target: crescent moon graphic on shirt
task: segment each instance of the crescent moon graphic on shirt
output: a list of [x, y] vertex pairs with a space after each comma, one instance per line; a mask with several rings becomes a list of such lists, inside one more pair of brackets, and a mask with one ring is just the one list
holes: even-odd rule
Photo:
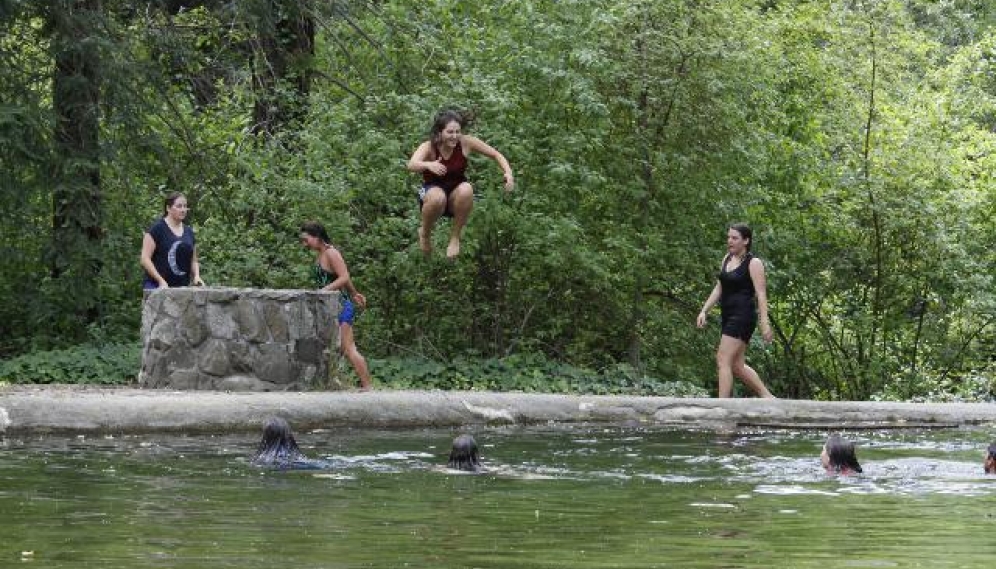
[[172, 272], [177, 276], [182, 276], [186, 275], [186, 271], [184, 271], [177, 265], [176, 256], [177, 248], [181, 245], [182, 241], [178, 240], [172, 244], [167, 256], [168, 264]]

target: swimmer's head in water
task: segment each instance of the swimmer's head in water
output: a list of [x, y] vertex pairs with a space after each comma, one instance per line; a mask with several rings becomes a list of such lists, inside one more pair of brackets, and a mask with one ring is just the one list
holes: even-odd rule
[[303, 457], [292, 433], [291, 428], [287, 421], [279, 417], [274, 417], [267, 420], [262, 437], [252, 461], [253, 465], [265, 465], [279, 466], [288, 464]]
[[479, 471], [481, 467], [478, 448], [476, 442], [472, 436], [467, 434], [463, 434], [454, 439], [448, 462], [449, 468], [473, 472]]
[[854, 444], [842, 438], [838, 435], [834, 434], [828, 438], [823, 448], [821, 455], [821, 461], [824, 467], [827, 471], [845, 474], [853, 472], [861, 473], [862, 469], [856, 457]]
[[984, 463], [984, 468], [986, 473], [991, 474], [996, 474], [996, 442], [989, 445]]

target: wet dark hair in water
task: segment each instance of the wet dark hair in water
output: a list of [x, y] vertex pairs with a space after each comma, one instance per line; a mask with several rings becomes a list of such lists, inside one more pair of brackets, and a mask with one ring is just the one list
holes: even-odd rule
[[331, 241], [324, 226], [315, 221], [307, 221], [300, 226], [300, 231], [313, 237], [317, 237], [326, 243], [330, 243]]
[[174, 192], [167, 195], [164, 199], [164, 215], [168, 214], [169, 208], [173, 206], [178, 198], [185, 197], [183, 193], [178, 192]]
[[989, 474], [996, 474], [996, 442], [992, 442], [989, 446], [987, 450], [987, 455], [985, 459], [984, 466], [985, 472]]
[[478, 472], [481, 467], [478, 449], [476, 442], [472, 436], [468, 434], [463, 434], [454, 439], [449, 457], [448, 464], [449, 468], [472, 472]]
[[857, 460], [855, 452], [855, 447], [853, 443], [844, 439], [838, 435], [834, 434], [827, 439], [825, 445], [831, 469], [837, 472], [844, 470], [851, 470], [858, 473], [862, 473], [862, 468]]
[[256, 452], [251, 463], [258, 466], [287, 466], [294, 462], [304, 458], [295, 440], [288, 422], [279, 416], [268, 419], [264, 427], [263, 435]]
[[473, 121], [473, 113], [466, 111], [459, 111], [452, 109], [445, 109], [436, 114], [430, 130], [430, 137], [433, 143], [438, 143], [441, 134], [445, 129], [448, 124], [455, 121], [461, 126], [461, 129], [469, 129]]
[[743, 223], [734, 223], [729, 226], [729, 229], [732, 229], [736, 231], [740, 234], [742, 238], [749, 240], [746, 246], [748, 252], [750, 251], [753, 243], [752, 236], [752, 230], [747, 224]]

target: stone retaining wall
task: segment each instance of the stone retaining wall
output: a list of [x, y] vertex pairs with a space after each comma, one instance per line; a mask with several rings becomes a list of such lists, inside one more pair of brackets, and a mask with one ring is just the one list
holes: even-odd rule
[[339, 309], [337, 295], [315, 291], [187, 287], [154, 290], [146, 293], [142, 318], [143, 355], [139, 383], [142, 387], [190, 390], [261, 391], [325, 389], [337, 386], [329, 378], [330, 349], [337, 339], [336, 315]]

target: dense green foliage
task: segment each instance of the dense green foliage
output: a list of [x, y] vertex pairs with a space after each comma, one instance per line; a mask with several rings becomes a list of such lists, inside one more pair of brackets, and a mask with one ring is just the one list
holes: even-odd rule
[[708, 397], [706, 390], [686, 382], [666, 382], [640, 374], [625, 363], [598, 373], [551, 361], [538, 356], [512, 356], [504, 358], [474, 359], [457, 359], [443, 363], [429, 360], [417, 361], [396, 358], [374, 361], [372, 368], [385, 384], [395, 388], [412, 389], [443, 389], [596, 394], [653, 395], [657, 396]]
[[[357, 325], [358, 347], [372, 359], [410, 363], [373, 370], [382, 384], [409, 386], [421, 359], [441, 362], [428, 385], [473, 387], [541, 389], [541, 382], [513, 377], [493, 385], [465, 371], [516, 355], [531, 354], [623, 383], [622, 363], [639, 376], [713, 387], [717, 317], [704, 332], [691, 325], [719, 267], [726, 223], [743, 220], [755, 227], [755, 251], [766, 261], [776, 342], [749, 349], [749, 360], [779, 396], [828, 398], [915, 397], [942, 392], [988, 397], [996, 366], [996, 180], [996, 7], [980, 0], [876, 0], [865, 2], [626, 0], [580, 2], [547, 0], [386, 2], [152, 2], [138, 10], [133, 3], [0, 0], [0, 200], [7, 214], [0, 224], [0, 358], [82, 343], [133, 342], [138, 328], [141, 271], [137, 260], [142, 231], [160, 214], [163, 194], [180, 189], [189, 197], [205, 281], [218, 286], [306, 287], [309, 256], [296, 242], [296, 227], [310, 217], [325, 222], [371, 305]], [[415, 244], [417, 179], [403, 168], [437, 110], [448, 105], [475, 111], [474, 133], [506, 154], [517, 174], [517, 190], [503, 196], [500, 172], [487, 160], [471, 162], [478, 199], [459, 261], [423, 260]], [[587, 389], [588, 372], [561, 372], [550, 362], [548, 390]], [[80, 132], [66, 137], [67, 120]]]
[[[457, 359], [442, 363], [424, 359], [402, 358], [377, 359], [370, 362], [372, 369], [380, 379], [377, 386], [399, 389], [444, 389], [599, 394], [649, 395], [687, 397], [706, 397], [707, 391], [687, 382], [666, 382], [637, 373], [632, 367], [622, 364], [599, 373], [552, 361], [540, 356], [513, 355], [498, 359]], [[64, 349], [36, 351], [0, 361], [0, 385], [32, 383], [50, 384], [132, 385], [141, 362], [141, 345], [136, 342], [122, 344], [80, 345]], [[358, 382], [345, 359], [340, 357], [333, 368], [333, 377], [339, 384], [354, 385]]]
[[71, 383], [109, 385], [126, 385], [134, 382], [138, 367], [141, 363], [141, 344], [136, 342], [121, 344], [79, 345], [64, 349], [50, 350], [29, 353], [0, 362], [0, 383], [35, 383], [50, 384]]

